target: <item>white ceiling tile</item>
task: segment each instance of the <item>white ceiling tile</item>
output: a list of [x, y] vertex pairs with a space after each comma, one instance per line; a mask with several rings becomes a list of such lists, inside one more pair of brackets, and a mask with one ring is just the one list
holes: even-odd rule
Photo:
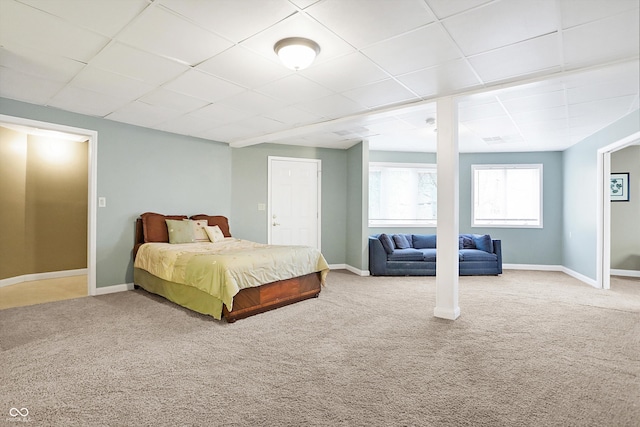
[[298, 7], [302, 9], [304, 9], [322, 0], [289, 0], [291, 3]]
[[171, 90], [200, 99], [211, 102], [214, 102], [242, 92], [246, 89], [195, 69], [191, 69], [185, 73], [168, 83], [164, 87]]
[[174, 110], [156, 106], [153, 106], [139, 101], [135, 101], [122, 107], [105, 117], [106, 119], [118, 121], [145, 127], [153, 127], [170, 119], [177, 117], [179, 113]]
[[480, 54], [470, 57], [469, 61], [480, 77], [485, 82], [491, 82], [523, 76], [554, 68], [559, 68], [562, 64], [560, 52], [560, 42], [557, 34], [550, 34]]
[[499, 0], [461, 14], [456, 15], [443, 21], [444, 25], [462, 51], [467, 55], [472, 55], [557, 31], [558, 27], [556, 11], [556, 5], [554, 1], [506, 0]]
[[200, 64], [197, 68], [224, 79], [248, 88], [253, 88], [284, 77], [292, 73], [292, 71], [273, 61], [270, 61], [259, 55], [241, 46], [235, 46]]
[[228, 123], [236, 122], [250, 116], [253, 116], [254, 114], [245, 110], [241, 110], [227, 105], [215, 104], [211, 104], [209, 105], [189, 113], [189, 115], [197, 118], [202, 118], [210, 121], [211, 127], [218, 126]]
[[45, 105], [51, 98], [63, 88], [64, 83], [56, 81], [48, 80], [44, 78], [31, 76], [12, 69], [0, 66], [0, 96], [3, 97], [41, 105]]
[[105, 71], [95, 67], [87, 66], [79, 73], [78, 73], [71, 83], [74, 86], [93, 91], [105, 94], [128, 99], [133, 100], [152, 90], [154, 86], [131, 78]]
[[265, 116], [267, 117], [292, 126], [297, 126], [314, 123], [322, 120], [322, 116], [310, 113], [294, 106], [289, 106], [282, 109], [266, 113]]
[[625, 115], [629, 112], [629, 107], [634, 100], [634, 96], [625, 96], [621, 97], [613, 98], [568, 105], [570, 123], [574, 123], [584, 119], [600, 125], [599, 129], [604, 127], [613, 121], [617, 120]]
[[153, 84], [161, 84], [175, 77], [189, 69], [187, 65], [168, 59], [125, 45], [121, 43], [116, 42], [109, 45], [95, 57], [91, 61], [90, 65], [109, 71]]
[[236, 43], [262, 31], [296, 12], [295, 8], [287, 0], [219, 0], [213, 1], [191, 0], [160, 0], [162, 4], [206, 28]]
[[268, 96], [252, 91], [246, 91], [225, 99], [221, 104], [233, 107], [240, 110], [245, 111], [253, 115], [263, 114], [285, 107], [286, 103], [280, 100], [277, 100]]
[[600, 82], [596, 80], [592, 81], [592, 84], [575, 87], [567, 89], [567, 101], [571, 104], [594, 101], [631, 95], [632, 96], [638, 93], [638, 86], [640, 82], [634, 78], [635, 81], [615, 80]]
[[593, 0], [563, 0], [559, 2], [562, 26], [565, 29], [604, 18], [624, 12], [634, 13], [638, 14], [638, 10], [639, 4], [637, 0], [617, 0], [613, 1]]
[[191, 116], [186, 115], [170, 119], [155, 126], [156, 129], [179, 134], [188, 135], [195, 135], [213, 127], [212, 123], [204, 119], [201, 119]]
[[459, 108], [458, 116], [460, 122], [466, 122], [487, 119], [493, 117], [504, 116], [506, 112], [500, 103], [494, 98], [494, 102], [487, 103], [484, 100], [477, 104], [469, 103], [465, 104], [465, 106]]
[[427, 97], [446, 94], [482, 84], [479, 79], [465, 60], [454, 60], [438, 66], [399, 76], [398, 80], [404, 84], [410, 89], [422, 97]]
[[199, 132], [195, 135], [202, 138], [227, 143], [249, 137], [251, 136], [253, 131], [246, 128], [246, 127], [235, 124], [228, 124], [201, 132]]
[[385, 70], [394, 75], [408, 73], [443, 63], [460, 57], [460, 53], [449, 37], [439, 24], [431, 24], [431, 25], [379, 43], [364, 49], [363, 53]]
[[162, 88], [158, 88], [141, 97], [139, 100], [148, 104], [160, 107], [172, 109], [183, 112], [190, 112], [201, 108], [209, 104], [207, 101], [205, 101]]
[[69, 111], [96, 116], [102, 117], [130, 102], [129, 98], [122, 98], [110, 95], [87, 90], [78, 87], [70, 86], [66, 86], [52, 98], [48, 105]]
[[113, 37], [128, 23], [137, 15], [147, 7], [149, 3], [145, 0], [108, 1], [102, 0], [83, 1], [81, 0], [72, 1], [66, 0], [19, 0], [22, 2], [61, 18], [78, 26], [87, 28], [104, 35], [108, 37]]
[[14, 70], [20, 73], [42, 78], [53, 81], [66, 82], [70, 81], [85, 65], [84, 63], [60, 56], [41, 52], [25, 47], [15, 46], [5, 46], [4, 48], [0, 47], [0, 65]]
[[256, 90], [273, 98], [281, 100], [288, 104], [292, 104], [300, 102], [304, 100], [313, 100], [331, 95], [333, 92], [326, 88], [297, 74], [293, 74], [273, 82], [259, 87]]
[[639, 33], [640, 35], [639, 17], [637, 13], [617, 15], [609, 18], [572, 28], [563, 32], [564, 49], [563, 50], [565, 62], [570, 67], [600, 63], [626, 57], [638, 56], [640, 50]]
[[428, 4], [437, 16], [438, 18], [442, 19], [457, 14], [489, 2], [492, 0], [457, 0], [453, 1], [449, 0], [426, 0]]
[[533, 95], [504, 99], [500, 95], [503, 104], [510, 114], [517, 114], [523, 112], [547, 109], [562, 106], [566, 104], [566, 93], [563, 89], [551, 92], [545, 92]]
[[435, 21], [435, 17], [426, 6], [423, 0], [396, 0], [392, 1], [368, 0], [326, 0], [308, 8], [307, 12], [321, 23], [330, 28], [342, 38], [355, 47], [362, 48], [373, 43], [404, 33]]
[[4, 0], [0, 2], [2, 7], [0, 12], [0, 46], [23, 46], [52, 55], [64, 56], [78, 61], [87, 62], [107, 44], [109, 39], [103, 36], [76, 26], [70, 25], [61, 19], [23, 4]]
[[316, 115], [331, 119], [333, 119], [358, 113], [366, 110], [366, 107], [342, 95], [337, 94], [307, 102], [302, 102], [296, 105], [305, 110]]
[[416, 96], [392, 79], [387, 80], [351, 90], [343, 93], [343, 95], [355, 101], [359, 104], [371, 108], [379, 107], [412, 99], [416, 99]]
[[519, 133], [518, 129], [509, 117], [506, 114], [501, 116], [495, 116], [488, 118], [478, 120], [466, 121], [465, 120], [464, 125], [473, 132], [482, 138], [498, 137], [502, 137]]
[[258, 135], [264, 135], [285, 129], [289, 126], [281, 122], [271, 119], [267, 117], [255, 116], [257, 117], [252, 117], [241, 120], [233, 124], [243, 127], [253, 136]]
[[266, 58], [279, 64], [279, 60], [273, 49], [275, 44], [282, 39], [292, 37], [301, 37], [310, 39], [316, 42], [320, 47], [320, 52], [315, 61], [311, 67], [333, 58], [349, 53], [354, 52], [354, 48], [335, 35], [334, 33], [306, 15], [297, 12], [296, 14], [278, 23], [258, 34], [242, 42], [241, 45], [261, 55]]
[[148, 9], [137, 19], [120, 33], [117, 39], [142, 49], [164, 57], [174, 59], [193, 66], [215, 55], [232, 46], [231, 42], [190, 23], [186, 20], [160, 7], [154, 7]]
[[521, 111], [517, 113], [511, 114], [512, 119], [520, 126], [523, 131], [527, 125], [538, 126], [538, 130], [540, 128], [540, 124], [544, 122], [563, 121], [567, 126], [568, 110], [563, 104], [562, 106], [540, 109], [535, 110]]
[[382, 70], [371, 61], [359, 52], [355, 52], [330, 60], [308, 69], [297, 72], [334, 91], [339, 92], [376, 82], [390, 77]]

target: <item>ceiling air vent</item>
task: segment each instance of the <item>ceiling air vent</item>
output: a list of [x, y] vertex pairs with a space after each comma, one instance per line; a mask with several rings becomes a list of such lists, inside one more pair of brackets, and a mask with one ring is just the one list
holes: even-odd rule
[[481, 138], [488, 144], [497, 144], [506, 142], [501, 138], [503, 137], [496, 136], [495, 137], [491, 137]]

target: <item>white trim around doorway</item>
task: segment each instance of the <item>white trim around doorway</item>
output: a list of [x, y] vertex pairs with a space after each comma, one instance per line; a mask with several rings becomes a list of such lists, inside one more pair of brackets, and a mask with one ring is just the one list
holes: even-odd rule
[[97, 234], [96, 229], [97, 217], [96, 213], [97, 205], [97, 156], [98, 132], [94, 130], [85, 129], [52, 123], [4, 115], [0, 115], [0, 123], [27, 127], [37, 129], [41, 131], [50, 131], [86, 137], [88, 141], [88, 205], [87, 266], [87, 294], [91, 296], [96, 296], [96, 238]]

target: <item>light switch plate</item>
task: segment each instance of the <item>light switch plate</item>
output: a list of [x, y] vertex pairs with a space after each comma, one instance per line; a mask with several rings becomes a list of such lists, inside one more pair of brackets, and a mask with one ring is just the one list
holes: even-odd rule
[[99, 197], [98, 202], [98, 206], [101, 207], [106, 207], [106, 197]]

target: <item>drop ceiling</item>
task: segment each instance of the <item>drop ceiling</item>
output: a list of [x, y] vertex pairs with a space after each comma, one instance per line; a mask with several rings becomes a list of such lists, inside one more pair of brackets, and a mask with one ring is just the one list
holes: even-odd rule
[[[639, 107], [639, 0], [153, 0], [0, 0], [0, 96], [8, 98], [174, 133], [189, 135], [241, 147], [265, 142], [345, 149], [366, 138], [373, 150], [435, 151], [437, 121], [435, 99], [455, 95], [459, 106], [460, 151], [473, 152], [563, 150]], [[295, 73], [281, 65], [272, 49], [277, 40], [295, 36], [310, 38], [321, 46], [321, 52], [310, 68]], [[426, 124], [428, 117], [436, 119], [435, 125]]]

